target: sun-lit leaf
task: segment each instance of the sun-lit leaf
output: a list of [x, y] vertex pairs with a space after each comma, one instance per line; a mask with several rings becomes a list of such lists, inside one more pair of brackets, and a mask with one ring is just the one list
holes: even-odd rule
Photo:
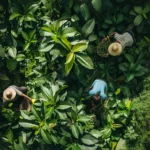
[[79, 52], [83, 51], [87, 49], [87, 43], [85, 42], [83, 43], [79, 43], [75, 44], [72, 48], [72, 52]]
[[62, 35], [66, 37], [74, 37], [75, 36], [77, 32], [75, 28], [71, 27], [67, 27], [69, 28], [65, 28], [62, 32]]
[[65, 64], [65, 70], [67, 75], [68, 75], [72, 68], [75, 60], [75, 55], [73, 55], [73, 57], [69, 63]]
[[71, 52], [66, 56], [66, 60], [65, 64], [67, 64], [71, 62], [74, 56], [74, 54], [75, 53]]
[[14, 47], [9, 47], [8, 52], [9, 56], [13, 57], [11, 58], [16, 58], [17, 53], [17, 49]]
[[89, 134], [85, 135], [81, 138], [81, 140], [82, 142], [87, 145], [93, 145], [97, 143], [98, 141], [98, 139], [93, 136]]
[[24, 60], [26, 56], [23, 54], [19, 54], [16, 56], [16, 60], [19, 62]]

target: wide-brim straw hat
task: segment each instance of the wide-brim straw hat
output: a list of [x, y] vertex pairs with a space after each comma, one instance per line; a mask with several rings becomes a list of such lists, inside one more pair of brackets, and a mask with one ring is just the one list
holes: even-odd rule
[[115, 43], [111, 43], [108, 48], [108, 51], [110, 55], [115, 56], [120, 55], [121, 54], [123, 50], [121, 44], [117, 42], [113, 42]]
[[15, 99], [16, 95], [16, 91], [12, 88], [7, 88], [3, 93], [3, 101], [5, 102], [10, 101], [14, 99]]

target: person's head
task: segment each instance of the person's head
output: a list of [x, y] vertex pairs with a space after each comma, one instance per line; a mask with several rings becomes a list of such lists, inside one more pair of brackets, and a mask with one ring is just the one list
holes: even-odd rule
[[110, 55], [115, 56], [120, 55], [121, 54], [123, 49], [122, 48], [121, 44], [117, 42], [114, 42], [110, 44], [108, 48], [108, 51]]

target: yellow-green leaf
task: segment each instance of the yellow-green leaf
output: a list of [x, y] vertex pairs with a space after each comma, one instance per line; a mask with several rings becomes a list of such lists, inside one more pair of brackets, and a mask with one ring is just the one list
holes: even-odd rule
[[87, 50], [87, 43], [77, 43], [77, 44], [73, 46], [72, 51], [75, 52], [80, 52], [85, 50], [86, 48]]
[[74, 54], [75, 53], [71, 52], [67, 55], [65, 64], [66, 64], [70, 63], [74, 56]]
[[118, 88], [115, 93], [115, 95], [116, 95], [120, 94], [121, 90], [122, 89]]
[[73, 57], [69, 63], [65, 64], [65, 70], [67, 75], [68, 75], [72, 68], [75, 60], [75, 55], [73, 55]]

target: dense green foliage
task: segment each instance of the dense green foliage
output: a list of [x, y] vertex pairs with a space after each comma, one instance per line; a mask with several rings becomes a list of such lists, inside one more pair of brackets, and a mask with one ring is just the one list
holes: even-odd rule
[[[119, 150], [119, 145], [124, 139], [127, 144], [126, 149], [131, 147], [137, 147], [134, 149], [144, 150], [149, 149], [150, 145], [149, 136], [149, 119], [148, 110], [150, 105], [149, 101], [150, 97], [148, 93], [149, 81], [143, 79], [149, 74], [150, 36], [149, 38], [150, 14], [150, 1], [131, 0], [130, 3], [126, 0], [117, 0], [113, 1], [107, 0], [7, 0], [3, 0], [0, 4], [0, 16], [1, 20], [0, 25], [0, 95], [8, 85], [25, 85], [28, 89], [28, 95], [37, 100], [32, 106], [31, 113], [25, 110], [17, 111], [13, 110], [11, 104], [6, 108], [1, 104], [0, 149], [4, 149], [25, 150], [29, 149], [45, 150], [51, 148], [55, 149], [78, 150], [94, 150], [98, 149], [107, 150]], [[123, 51], [122, 55], [115, 57], [101, 57], [97, 55], [96, 48], [104, 37], [115, 31], [121, 33], [127, 28], [132, 29], [135, 34], [136, 42], [134, 46]], [[97, 104], [96, 109], [91, 105], [91, 99], [88, 95], [86, 90], [96, 78], [100, 78], [104, 80], [108, 83], [108, 99]]]

